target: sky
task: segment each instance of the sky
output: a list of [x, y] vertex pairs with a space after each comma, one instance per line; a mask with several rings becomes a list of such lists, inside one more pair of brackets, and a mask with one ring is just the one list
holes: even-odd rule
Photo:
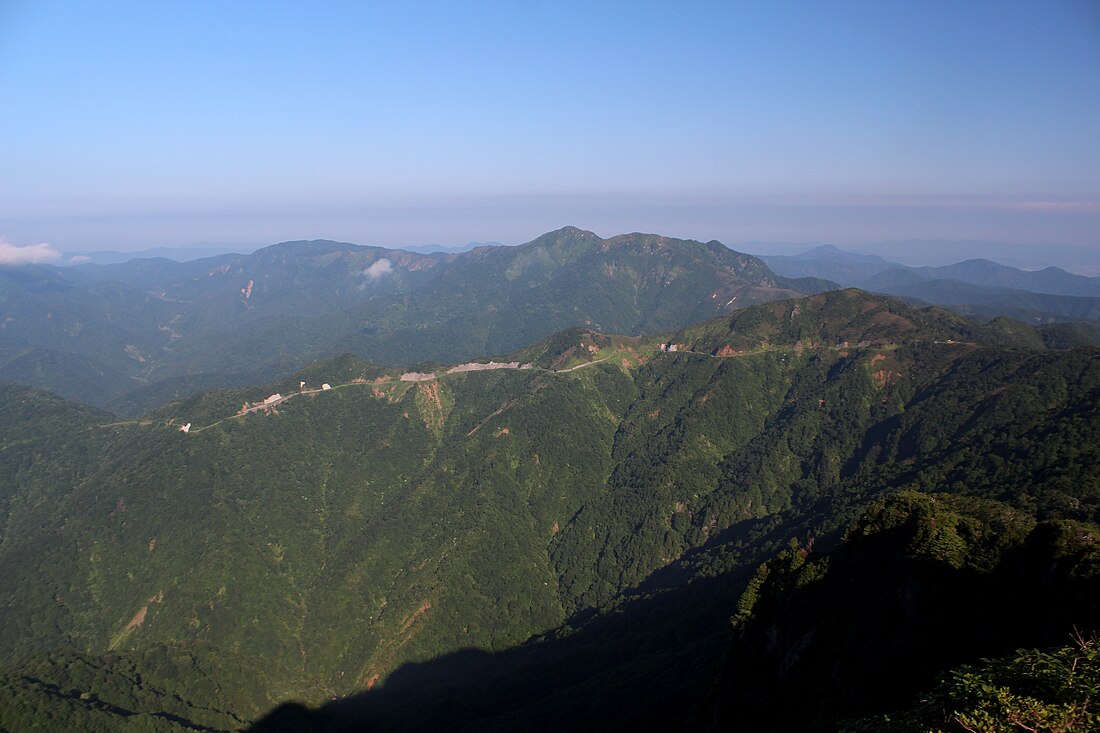
[[387, 2], [0, 0], [0, 258], [48, 258], [50, 252], [141, 249], [203, 242], [266, 243], [321, 238], [390, 246], [525, 241], [569, 223], [607, 236], [635, 230], [724, 242], [826, 242], [856, 247], [884, 240], [965, 239], [1069, 249], [1100, 263], [1100, 1], [650, 2], [428, 2]]

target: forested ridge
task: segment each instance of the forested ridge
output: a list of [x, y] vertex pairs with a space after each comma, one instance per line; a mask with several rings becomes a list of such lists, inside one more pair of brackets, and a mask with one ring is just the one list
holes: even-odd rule
[[635, 335], [673, 329], [750, 304], [828, 289], [832, 284], [810, 278], [797, 280], [778, 277], [758, 258], [731, 250], [722, 244], [635, 233], [606, 238], [574, 227], [563, 227], [517, 247], [487, 246], [456, 254], [425, 254], [322, 240], [279, 243], [246, 255], [225, 255], [180, 263], [158, 257], [113, 265], [0, 268], [0, 305], [6, 316], [0, 335], [0, 379], [31, 385], [132, 418], [169, 401], [212, 389], [245, 387], [283, 377], [315, 361], [350, 352], [375, 364], [402, 367], [429, 360], [446, 363], [519, 349], [571, 326]]
[[[773, 719], [824, 730], [902, 708], [954, 666], [1007, 655], [1023, 644], [1052, 648], [1097, 630], [1095, 540], [1100, 508], [1100, 349], [1052, 349], [1027, 326], [977, 325], [952, 314], [849, 290], [760, 305], [665, 335], [627, 339], [575, 328], [504, 358], [533, 368], [457, 372], [425, 363], [434, 380], [401, 381], [401, 372], [342, 356], [263, 387], [201, 394], [128, 422], [15, 385], [0, 390], [3, 539], [0, 543], [3, 685], [0, 725], [17, 731], [42, 720], [65, 721], [76, 729], [234, 730], [293, 700], [262, 725], [290, 730], [364, 725], [386, 729], [737, 728], [803, 696], [814, 717]], [[1029, 614], [967, 646], [963, 624], [989, 621], [984, 605], [953, 627], [952, 587], [990, 588], [984, 602], [1017, 593], [1035, 600]], [[915, 670], [886, 694], [845, 697], [878, 652], [851, 641], [867, 630], [903, 639], [887, 658]], [[926, 592], [916, 594], [924, 642], [886, 612], [888, 597], [915, 577]], [[302, 382], [340, 387], [295, 397], [269, 409], [236, 416], [243, 403], [299, 390]], [[855, 659], [829, 668], [812, 660], [845, 655]], [[822, 607], [854, 627], [820, 620]], [[879, 562], [882, 571], [843, 571]], [[1051, 582], [1050, 563], [1066, 571]]]

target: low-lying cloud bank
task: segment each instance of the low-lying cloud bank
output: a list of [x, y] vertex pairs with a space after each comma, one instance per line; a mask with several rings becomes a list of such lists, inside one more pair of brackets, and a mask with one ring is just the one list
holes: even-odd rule
[[6, 266], [30, 264], [39, 264], [57, 261], [63, 256], [49, 244], [43, 243], [24, 246], [19, 246], [9, 243], [0, 237], [0, 266]]

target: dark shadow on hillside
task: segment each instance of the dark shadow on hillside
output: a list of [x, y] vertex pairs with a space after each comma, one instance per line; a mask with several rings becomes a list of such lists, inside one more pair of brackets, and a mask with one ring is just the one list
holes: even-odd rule
[[[872, 523], [829, 553], [810, 552], [796, 547], [771, 562], [750, 621], [733, 634], [728, 619], [736, 608], [747, 570], [722, 573], [670, 589], [627, 599], [583, 623], [496, 654], [464, 649], [428, 662], [401, 666], [379, 688], [309, 711], [299, 706], [284, 706], [256, 725], [253, 731], [501, 731], [752, 730], [756, 731], [835, 730], [837, 720], [891, 710], [933, 685], [938, 675], [957, 665], [1011, 652], [1021, 645], [1040, 647], [1064, 643], [1074, 627], [1090, 634], [1100, 630], [1100, 575], [1093, 557], [1095, 538], [1080, 526], [1064, 522], [1041, 524], [998, 545], [1004, 505], [965, 499], [957, 500], [969, 515], [929, 514], [937, 499], [920, 497], [916, 510], [903, 504], [920, 494], [891, 497]], [[798, 533], [798, 522], [781, 523], [764, 534], [771, 544]], [[953, 545], [938, 530], [941, 524], [956, 534]]]
[[[635, 588], [623, 592], [624, 597], [631, 598], [672, 590], [693, 581], [702, 568], [737, 566], [737, 570], [729, 570], [743, 581], [763, 562], [788, 545], [793, 537], [803, 544], [812, 539], [819, 551], [832, 546], [839, 537], [839, 531], [856, 513], [851, 502], [840, 496], [828, 496], [821, 498], [804, 497], [796, 507], [769, 517], [742, 520], [717, 533], [702, 545], [690, 549], [676, 561], [654, 572]], [[595, 614], [591, 609], [581, 613]]]
[[716, 534], [704, 545], [688, 552], [678, 561], [655, 572], [609, 610], [585, 609], [574, 614], [556, 631], [496, 654], [467, 648], [426, 662], [404, 664], [375, 689], [309, 711], [299, 705], [284, 705], [255, 726], [255, 733], [282, 731], [363, 731], [496, 730], [563, 731], [682, 730], [718, 677], [719, 666], [732, 641], [729, 621], [746, 583], [758, 564], [789, 544], [789, 538], [812, 535], [821, 529], [821, 517], [832, 517], [831, 526], [847, 515], [845, 502], [834, 497], [810, 501], [774, 517], [742, 521]]
[[678, 590], [628, 600], [612, 611], [592, 617], [582, 628], [534, 639], [518, 647], [493, 654], [468, 648], [427, 662], [404, 664], [374, 690], [333, 702], [314, 712], [297, 705], [284, 705], [252, 728], [255, 733], [282, 731], [347, 731], [512, 730], [601, 731], [674, 729], [716, 678], [718, 664], [730, 641], [728, 617], [743, 587], [741, 573], [700, 580]]

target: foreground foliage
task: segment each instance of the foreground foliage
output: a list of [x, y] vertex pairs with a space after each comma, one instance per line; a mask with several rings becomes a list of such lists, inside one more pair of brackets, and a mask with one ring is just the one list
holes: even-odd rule
[[[1095, 555], [1100, 539], [1097, 527], [1064, 520], [1039, 521], [998, 501], [903, 491], [875, 503], [847, 530], [840, 546], [824, 553], [796, 545], [761, 566], [739, 602], [734, 621], [735, 636], [710, 710], [717, 728], [745, 725], [754, 730], [833, 730], [840, 718], [903, 707], [917, 690], [929, 687], [943, 670], [979, 657], [1004, 653], [1021, 644], [1045, 646], [1065, 641], [1074, 628], [1095, 628], [1100, 617], [1100, 563]], [[1008, 713], [971, 700], [975, 716], [984, 709], [990, 723], [1009, 725]], [[1085, 671], [1071, 697], [1088, 708], [1088, 690], [1095, 681]], [[1002, 673], [992, 665], [979, 675], [956, 677], [972, 691], [982, 689], [981, 675]], [[865, 730], [875, 730], [881, 721], [866, 723]]]
[[1013, 733], [1020, 730], [1050, 733], [1069, 733], [1100, 729], [1100, 702], [1096, 699], [1100, 686], [1100, 649], [1095, 638], [1077, 638], [1074, 643], [1048, 650], [1022, 649], [1011, 656], [958, 667], [928, 695], [922, 698], [910, 711], [852, 723], [844, 728], [854, 733], [858, 731], [960, 733], [964, 732]]

